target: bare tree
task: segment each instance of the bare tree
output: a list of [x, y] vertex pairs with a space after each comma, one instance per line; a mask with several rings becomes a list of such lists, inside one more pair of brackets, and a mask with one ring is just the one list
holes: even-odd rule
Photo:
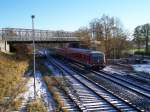
[[[101, 41], [101, 46], [104, 46], [104, 49], [106, 57], [110, 57], [112, 50], [116, 49], [116, 48], [120, 47], [119, 43], [116, 43], [120, 40], [122, 42], [124, 42], [126, 40], [126, 36], [124, 32], [123, 33], [122, 25], [119, 19], [117, 18], [111, 17], [104, 15], [99, 19], [94, 19], [90, 24], [90, 30], [92, 34], [93, 39], [100, 41]], [[121, 52], [119, 48], [118, 50], [120, 52]], [[123, 46], [122, 48], [124, 48]]]
[[87, 27], [83, 27], [81, 28], [77, 31], [75, 32], [75, 36], [79, 37], [82, 45], [85, 47], [90, 48], [90, 40], [91, 38], [89, 30]]

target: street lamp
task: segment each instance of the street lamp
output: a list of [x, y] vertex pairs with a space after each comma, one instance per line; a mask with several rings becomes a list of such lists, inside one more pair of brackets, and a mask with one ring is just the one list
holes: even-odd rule
[[35, 67], [36, 67], [35, 62], [35, 38], [34, 25], [34, 20], [35, 16], [33, 15], [31, 15], [32, 23], [32, 31], [33, 45], [33, 68], [34, 82], [34, 99], [36, 99], [36, 90], [35, 77], [36, 70]]

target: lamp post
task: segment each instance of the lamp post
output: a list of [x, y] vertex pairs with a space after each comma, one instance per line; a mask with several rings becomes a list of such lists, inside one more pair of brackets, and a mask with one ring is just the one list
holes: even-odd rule
[[32, 31], [33, 45], [33, 68], [34, 82], [34, 99], [36, 99], [36, 90], [35, 77], [36, 69], [35, 66], [36, 68], [35, 61], [35, 36], [34, 32], [35, 34], [34, 29], [34, 20], [35, 16], [33, 15], [31, 15], [32, 23]]

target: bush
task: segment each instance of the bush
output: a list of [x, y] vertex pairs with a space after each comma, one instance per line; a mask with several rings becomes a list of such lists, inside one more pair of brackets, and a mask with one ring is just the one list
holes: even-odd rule
[[143, 55], [150, 56], [150, 52], [147, 53], [143, 51], [135, 51], [134, 54], [137, 55]]

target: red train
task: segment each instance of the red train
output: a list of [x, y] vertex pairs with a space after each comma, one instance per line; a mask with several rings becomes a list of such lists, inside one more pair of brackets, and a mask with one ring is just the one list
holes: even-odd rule
[[60, 49], [56, 49], [56, 54], [60, 55], [68, 59], [70, 59], [83, 65], [86, 67], [91, 68], [104, 68], [105, 66], [105, 57], [104, 53], [97, 51], [90, 50], [77, 48], [58, 48]]

